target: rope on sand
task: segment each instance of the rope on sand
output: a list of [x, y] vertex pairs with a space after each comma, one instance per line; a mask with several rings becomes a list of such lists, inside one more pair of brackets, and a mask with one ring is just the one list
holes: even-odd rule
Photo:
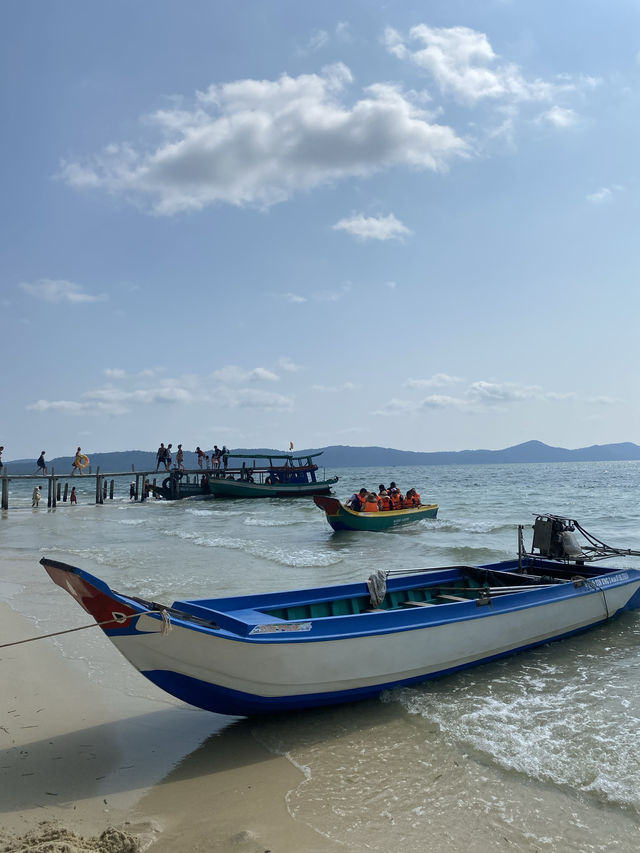
[[[114, 623], [123, 624], [130, 618], [147, 613], [157, 613], [160, 611], [148, 609], [139, 612], [130, 616], [120, 613], [113, 612], [111, 619], [93, 623], [71, 629], [67, 629], [16, 641], [0, 644], [0, 649], [6, 648], [39, 640], [58, 636], [91, 628], [100, 627]], [[162, 621], [161, 635], [166, 636], [172, 629], [170, 615], [166, 609], [162, 609], [160, 613]]]

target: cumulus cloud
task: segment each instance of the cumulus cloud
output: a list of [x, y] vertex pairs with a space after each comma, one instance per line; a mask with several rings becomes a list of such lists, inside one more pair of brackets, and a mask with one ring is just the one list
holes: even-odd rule
[[95, 295], [88, 293], [78, 284], [64, 280], [54, 280], [45, 278], [32, 283], [26, 282], [19, 283], [19, 287], [26, 293], [45, 302], [54, 303], [64, 302], [74, 304], [104, 301], [108, 298], [106, 294]]
[[[519, 383], [500, 383], [481, 380], [469, 384], [458, 396], [442, 394], [433, 394], [418, 400], [404, 400], [392, 399], [373, 414], [388, 416], [399, 416], [405, 414], [414, 414], [426, 410], [451, 409], [470, 413], [486, 411], [495, 408], [501, 408], [531, 400], [553, 402], [575, 397], [573, 393], [548, 392], [538, 386], [530, 386]], [[445, 374], [437, 374], [429, 380], [408, 380], [404, 383], [405, 387], [414, 388], [437, 387], [462, 382], [458, 377], [451, 377]]]
[[157, 214], [171, 215], [181, 211], [198, 210], [217, 202], [239, 205], [268, 206], [285, 200], [296, 192], [349, 177], [362, 177], [396, 166], [443, 171], [454, 158], [468, 155], [468, 145], [450, 127], [434, 123], [420, 105], [420, 99], [394, 85], [380, 83], [368, 86], [352, 104], [346, 96], [354, 81], [349, 69], [340, 62], [317, 73], [292, 77], [285, 73], [277, 80], [248, 79], [216, 85], [198, 93], [192, 107], [157, 111], [148, 123], [159, 135], [146, 144], [112, 143], [87, 160], [62, 162], [59, 176], [70, 185], [81, 189], [96, 188], [148, 201]]
[[363, 241], [372, 239], [384, 241], [395, 239], [400, 239], [413, 233], [393, 215], [374, 217], [367, 217], [361, 214], [340, 220], [331, 227], [335, 230], [342, 230]]
[[263, 367], [259, 367], [249, 370], [244, 369], [234, 365], [228, 365], [213, 372], [213, 376], [220, 381], [227, 383], [233, 383], [237, 384], [245, 382], [277, 381], [278, 377], [275, 373]]
[[281, 356], [278, 360], [277, 364], [280, 369], [289, 372], [297, 372], [301, 370], [301, 366], [295, 363], [289, 358], [286, 356]]
[[362, 386], [349, 382], [345, 382], [340, 384], [332, 386], [318, 385], [313, 385], [312, 390], [317, 392], [326, 393], [341, 393], [356, 390]]
[[104, 372], [112, 382], [85, 391], [75, 400], [52, 400], [40, 399], [26, 407], [35, 411], [55, 411], [78, 415], [92, 415], [101, 414], [122, 415], [139, 406], [182, 406], [199, 405], [205, 402], [224, 408], [235, 408], [240, 407], [287, 410], [292, 410], [294, 401], [292, 397], [246, 387], [256, 382], [272, 382], [278, 379], [276, 374], [262, 366], [248, 371], [235, 366], [226, 366], [213, 374], [220, 384], [211, 389], [211, 376], [200, 376], [187, 374], [176, 377], [158, 377], [159, 369], [144, 370], [132, 375], [115, 368], [107, 368]]
[[579, 118], [577, 113], [573, 109], [565, 108], [556, 105], [539, 115], [535, 121], [539, 124], [547, 124], [560, 129], [568, 128], [573, 126], [578, 122]]
[[[442, 94], [448, 95], [463, 103], [472, 105], [486, 99], [496, 100], [500, 99], [518, 102], [551, 100], [561, 92], [573, 91], [578, 83], [565, 75], [550, 81], [539, 78], [528, 79], [517, 64], [502, 61], [494, 51], [486, 34], [464, 26], [440, 28], [420, 24], [410, 29], [406, 38], [393, 28], [386, 28], [385, 39], [387, 50], [400, 59], [407, 60], [420, 67], [431, 76]], [[590, 84], [594, 82], [591, 78], [583, 78], [582, 82]]]
[[623, 188], [619, 185], [613, 185], [609, 187], [602, 187], [598, 190], [586, 196], [588, 202], [598, 205], [610, 202], [612, 200], [615, 193], [622, 191]]
[[442, 373], [438, 373], [427, 379], [416, 379], [408, 378], [404, 384], [406, 387], [421, 388], [439, 388], [462, 382], [462, 378]]

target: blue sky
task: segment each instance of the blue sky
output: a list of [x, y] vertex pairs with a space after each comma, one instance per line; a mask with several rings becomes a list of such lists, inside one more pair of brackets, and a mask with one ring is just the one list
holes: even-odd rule
[[2, 159], [1, 303], [3, 372], [0, 433], [5, 459], [72, 453], [79, 443], [87, 452], [155, 448], [160, 441], [204, 446], [379, 445], [417, 450], [496, 449], [533, 438], [565, 447], [639, 439], [638, 358], [640, 15], [638, 3], [534, 0], [342, 2], [87, 2], [25, 0], [4, 6], [1, 57]]

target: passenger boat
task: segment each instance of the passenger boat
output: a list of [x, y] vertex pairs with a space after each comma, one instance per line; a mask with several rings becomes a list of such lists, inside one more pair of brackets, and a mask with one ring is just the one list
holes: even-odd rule
[[571, 635], [606, 622], [623, 611], [640, 607], [640, 570], [586, 565], [598, 557], [640, 553], [609, 548], [591, 536], [584, 547], [576, 545], [575, 529], [590, 537], [575, 521], [545, 514], [536, 520], [531, 552], [524, 551], [521, 526], [517, 559], [485, 565], [415, 570], [396, 577], [378, 570], [365, 582], [292, 591], [175, 602], [170, 606], [113, 591], [105, 582], [80, 569], [45, 557], [40, 561], [54, 582], [70, 593], [95, 620], [118, 649], [142, 674], [165, 691], [194, 706], [224, 714], [245, 715], [305, 708], [367, 698], [399, 685], [410, 685]]
[[314, 496], [314, 503], [325, 512], [327, 521], [334, 530], [354, 530], [378, 532], [409, 523], [429, 518], [436, 518], [439, 506], [435, 504], [418, 506], [413, 508], [375, 512], [356, 512], [335, 498], [324, 496]]
[[155, 496], [167, 500], [176, 500], [184, 498], [212, 498], [208, 485], [208, 476], [211, 471], [199, 472], [185, 472], [178, 470], [174, 470], [162, 482], [161, 486], [153, 486], [152, 490]]
[[228, 459], [243, 460], [242, 465], [228, 466], [209, 472], [208, 486], [211, 494], [218, 497], [253, 498], [310, 496], [318, 494], [329, 494], [333, 485], [338, 482], [338, 477], [321, 480], [316, 479], [317, 464], [311, 461], [322, 453], [295, 456], [291, 454], [245, 454], [233, 453], [228, 455]]

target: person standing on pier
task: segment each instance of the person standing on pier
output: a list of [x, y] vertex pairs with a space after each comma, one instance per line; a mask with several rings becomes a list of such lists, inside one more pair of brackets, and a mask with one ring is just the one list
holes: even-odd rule
[[45, 460], [45, 451], [43, 450], [40, 456], [37, 461], [37, 467], [36, 474], [41, 473], [46, 476], [47, 472], [47, 468]]
[[160, 464], [163, 464], [165, 456], [166, 450], [163, 442], [159, 446], [156, 456], [156, 471], [158, 471]]
[[2, 458], [2, 451], [4, 450], [4, 446], [0, 446], [0, 471], [3, 467]]
[[178, 470], [184, 470], [184, 454], [181, 443], [180, 445], [179, 443], [176, 455], [176, 465]]
[[172, 459], [171, 451], [172, 445], [170, 442], [165, 449], [164, 460], [165, 470], [168, 471], [170, 470]]

